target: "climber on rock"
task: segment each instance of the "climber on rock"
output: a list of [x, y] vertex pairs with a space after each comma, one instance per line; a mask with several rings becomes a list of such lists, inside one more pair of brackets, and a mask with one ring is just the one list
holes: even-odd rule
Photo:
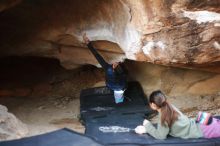
[[116, 103], [122, 103], [124, 100], [124, 92], [127, 86], [127, 71], [123, 65], [119, 62], [115, 62], [112, 64], [107, 63], [103, 58], [97, 51], [93, 46], [92, 44], [86, 35], [85, 33], [83, 36], [84, 43], [85, 42], [90, 50], [97, 60], [104, 70], [105, 72], [106, 86], [112, 90], [114, 91], [115, 104]]

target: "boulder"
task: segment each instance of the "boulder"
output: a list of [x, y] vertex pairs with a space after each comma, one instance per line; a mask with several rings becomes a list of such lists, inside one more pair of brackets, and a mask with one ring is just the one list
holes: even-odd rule
[[59, 0], [11, 0], [10, 2], [4, 1], [0, 3], [2, 8], [0, 18], [1, 22], [0, 27], [0, 57], [11, 56], [36, 56], [53, 58], [57, 58], [64, 67], [69, 69], [77, 67], [80, 65], [88, 64], [99, 65], [96, 61], [85, 45], [82, 41], [82, 35], [85, 31], [88, 36], [94, 43], [97, 47], [99, 51], [105, 58], [108, 62], [121, 61], [128, 59], [139, 61], [143, 61], [170, 66], [196, 68], [210, 71], [219, 72], [220, 50], [220, 0], [213, 1], [207, 0], [194, 1], [184, 0], [140, 0], [136, 1], [132, 0], [107, 0], [103, 1], [99, 0], [66, 0], [61, 1]]
[[26, 136], [28, 132], [28, 130], [25, 124], [24, 124], [11, 113], [8, 112], [8, 110], [5, 106], [1, 105], [0, 106], [0, 140], [7, 140], [16, 139]]

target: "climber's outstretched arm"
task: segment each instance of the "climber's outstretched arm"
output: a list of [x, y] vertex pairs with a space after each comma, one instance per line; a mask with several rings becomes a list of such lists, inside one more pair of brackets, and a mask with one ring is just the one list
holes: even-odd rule
[[85, 42], [92, 53], [103, 68], [106, 70], [108, 66], [109, 65], [97, 51], [96, 48], [93, 47], [92, 43], [91, 43], [85, 33], [83, 36], [84, 43]]

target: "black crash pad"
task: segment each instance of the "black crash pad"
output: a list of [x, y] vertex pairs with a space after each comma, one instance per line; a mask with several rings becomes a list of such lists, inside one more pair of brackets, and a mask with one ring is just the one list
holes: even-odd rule
[[114, 100], [114, 96], [112, 91], [106, 87], [101, 87], [86, 89], [81, 91], [80, 98], [80, 108], [81, 118], [85, 123], [86, 121], [87, 120], [92, 119], [98, 117], [104, 117], [108, 115], [122, 115], [131, 114], [142, 113], [143, 116], [148, 116], [146, 115], [153, 111], [148, 107], [147, 109], [146, 99], [143, 91], [139, 83], [137, 82], [130, 82], [129, 81], [127, 90], [125, 92], [125, 98], [123, 103], [117, 104], [116, 104]]
[[[0, 146], [100, 146], [104, 145], [125, 146], [219, 146], [220, 139], [194, 139], [184, 140], [177, 138], [175, 138], [171, 137], [165, 140], [157, 140], [147, 135], [140, 135], [138, 139], [137, 138], [129, 140], [125, 137], [129, 137], [131, 135], [137, 135], [133, 132], [125, 133], [124, 135], [120, 135], [120, 133], [109, 134], [107, 138], [104, 140], [108, 141], [108, 144], [101, 144], [97, 141], [92, 138], [73, 131], [65, 128], [59, 130], [44, 134], [36, 136], [29, 137], [16, 140], [6, 141], [0, 142]], [[125, 139], [124, 141], [120, 141], [120, 139]]]
[[101, 146], [101, 144], [100, 144], [93, 139], [81, 134], [65, 128], [60, 130], [59, 130], [44, 134], [21, 139], [8, 141], [0, 142], [0, 146]]
[[[137, 145], [158, 146], [220, 146], [220, 138], [208, 139], [203, 138], [195, 139], [189, 139], [185, 140], [180, 138], [175, 138], [170, 136], [165, 140], [158, 140], [147, 134], [141, 135], [136, 134], [133, 129], [138, 125], [142, 124], [143, 119], [140, 115], [136, 114], [138, 115], [127, 115], [117, 120], [116, 114], [116, 116], [112, 116], [96, 119], [94, 119], [90, 121], [85, 124], [86, 128], [86, 135], [93, 138], [97, 141], [105, 145], [130, 145], [134, 144]], [[102, 130], [100, 130], [100, 127], [111, 127], [113, 126], [117, 126], [122, 127], [127, 129], [124, 130], [129, 130], [130, 128], [130, 131], [122, 132], [114, 132], [114, 130], [111, 131], [113, 132], [102, 132]]]
[[104, 145], [115, 145], [138, 146], [142, 145], [157, 146], [215, 146], [219, 145], [219, 139], [206, 139], [202, 138], [198, 139], [190, 139], [186, 140], [178, 138], [170, 137], [165, 140], [158, 140], [152, 137], [147, 134], [139, 135], [134, 132], [134, 128], [138, 125], [142, 124], [142, 121], [149, 116], [152, 112], [149, 108], [145, 99], [143, 91], [139, 83], [137, 82], [130, 82], [127, 89], [125, 94], [126, 98], [124, 103], [120, 104], [114, 104], [114, 97], [112, 91], [105, 87], [92, 88], [84, 90], [82, 90], [80, 97], [80, 109], [82, 121], [83, 121], [86, 128], [85, 134], [88, 136], [93, 138]]

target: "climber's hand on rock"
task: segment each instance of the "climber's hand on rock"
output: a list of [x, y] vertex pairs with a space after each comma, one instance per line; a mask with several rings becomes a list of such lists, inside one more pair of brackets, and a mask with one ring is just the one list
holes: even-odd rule
[[85, 32], [83, 35], [83, 39], [86, 44], [88, 44], [90, 41]]

